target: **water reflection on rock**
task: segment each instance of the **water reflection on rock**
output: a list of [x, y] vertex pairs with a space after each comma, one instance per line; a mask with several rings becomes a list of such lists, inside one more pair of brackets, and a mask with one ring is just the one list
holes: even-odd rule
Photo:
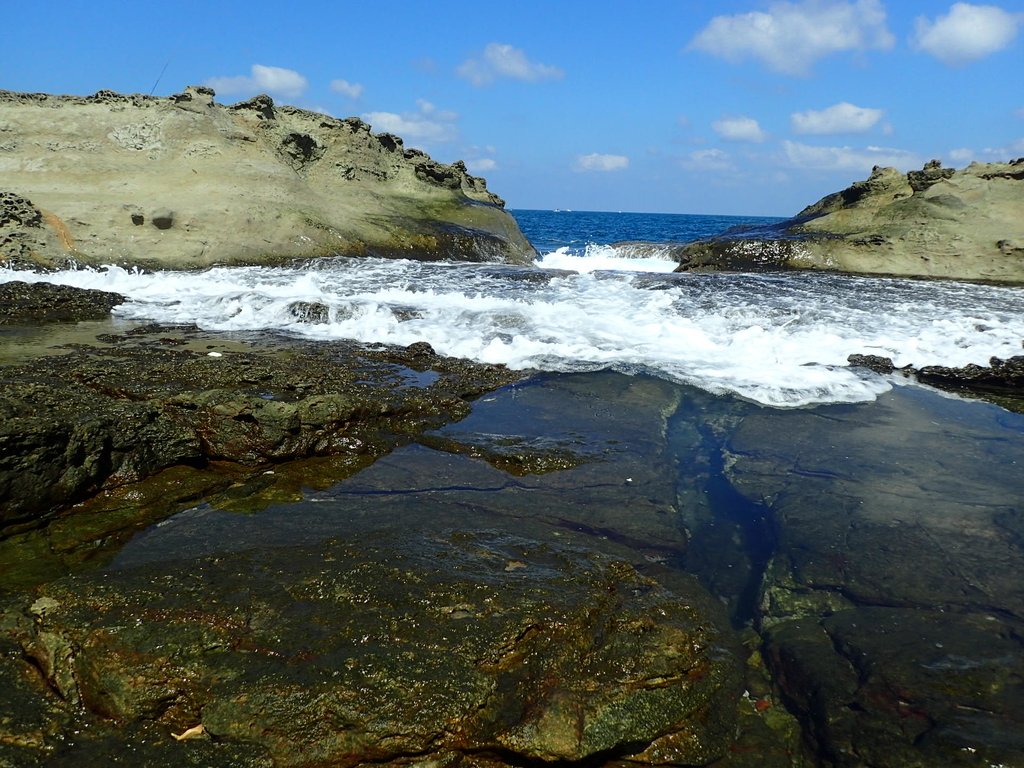
[[745, 415], [723, 443], [727, 478], [738, 493], [770, 510], [778, 545], [764, 575], [758, 623], [764, 629], [768, 665], [788, 704], [800, 715], [821, 757], [840, 765], [1017, 765], [1024, 750], [1024, 649], [1021, 642], [1024, 601], [1021, 501], [1024, 497], [1024, 419], [995, 407], [946, 398], [921, 388], [902, 387], [866, 406], [840, 406], [788, 413], [754, 412]]
[[[846, 765], [1019, 765], [1024, 749], [1024, 586], [1019, 577], [1024, 565], [1024, 416], [915, 387], [898, 387], [875, 403], [780, 411], [639, 376], [599, 373], [537, 376], [482, 397], [463, 420], [431, 430], [348, 477], [316, 462], [288, 465], [290, 496], [275, 498], [252, 484], [208, 496], [135, 536], [103, 567], [9, 594], [0, 677], [9, 684], [18, 714], [0, 728], [0, 758], [54, 755], [95, 764], [127, 750], [213, 764], [409, 764], [426, 758], [454, 765], [503, 765], [542, 760], [745, 766]], [[168, 736], [201, 723], [205, 734], [191, 746]]]

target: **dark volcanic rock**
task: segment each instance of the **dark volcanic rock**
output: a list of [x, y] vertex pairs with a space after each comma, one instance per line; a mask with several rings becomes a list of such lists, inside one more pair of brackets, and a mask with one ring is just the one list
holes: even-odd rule
[[[179, 567], [145, 566], [50, 584], [7, 620], [24, 651], [80, 723], [100, 716], [128, 725], [154, 721], [169, 734], [197, 728], [223, 746], [252, 745], [269, 755], [277, 766], [352, 765], [423, 760], [489, 759], [495, 763], [626, 758], [635, 763], [704, 765], [722, 756], [732, 736], [740, 670], [718, 610], [694, 583], [677, 579], [671, 590], [612, 557], [505, 534], [387, 530], [371, 536], [337, 538], [317, 546], [269, 548], [183, 563]], [[88, 729], [68, 738], [58, 754], [73, 760], [77, 742], [89, 742]], [[20, 716], [46, 727], [49, 715], [34, 710]]]
[[854, 354], [848, 357], [848, 363], [852, 366], [863, 367], [882, 374], [899, 373], [940, 389], [979, 399], [991, 401], [1013, 411], [1024, 412], [1024, 356], [1015, 356], [1005, 360], [996, 357], [990, 358], [989, 366], [968, 365], [960, 367], [926, 366], [918, 369], [911, 366], [896, 368], [890, 358], [873, 355]]
[[1018, 684], [1024, 662], [1024, 591], [1018, 575], [1024, 567], [1024, 525], [1018, 500], [1024, 497], [1024, 481], [1010, 468], [1024, 461], [1024, 448], [1019, 441], [1020, 417], [1002, 410], [938, 396], [921, 388], [901, 387], [868, 406], [779, 414], [753, 413], [743, 418], [729, 439], [725, 467], [734, 489], [769, 514], [777, 542], [764, 572], [758, 621], [765, 631], [767, 662], [789, 705], [800, 716], [823, 764], [843, 766], [1020, 765], [1024, 691]]
[[807, 252], [801, 238], [788, 238], [762, 239], [753, 238], [747, 239], [719, 238], [702, 241], [687, 246], [679, 252], [680, 264], [676, 271], [682, 272], [717, 271], [744, 271], [751, 272], [772, 271], [790, 268], [799, 265]]
[[917, 371], [918, 380], [947, 388], [1005, 390], [1024, 391], [1024, 356], [1015, 356], [1005, 360], [993, 357], [989, 362], [989, 366], [970, 365], [958, 368], [939, 366], [925, 366]]
[[[0, 526], [41, 520], [99, 491], [126, 485], [176, 465], [201, 468], [218, 461], [241, 465], [254, 472], [269, 464], [312, 456], [375, 456], [389, 449], [399, 438], [465, 415], [469, 411], [466, 399], [518, 377], [501, 368], [396, 351], [369, 353], [354, 345], [293, 345], [277, 350], [210, 352], [168, 347], [169, 338], [111, 337], [112, 347], [81, 346], [68, 353], [5, 368], [0, 398]], [[401, 371], [404, 367], [433, 368], [438, 374], [428, 388], [407, 387]]]
[[16, 323], [65, 321], [70, 322], [99, 319], [109, 316], [111, 309], [125, 301], [123, 295], [98, 290], [75, 288], [70, 286], [13, 281], [0, 284], [0, 325]]
[[1017, 682], [1024, 673], [1019, 625], [996, 616], [873, 607], [838, 612], [819, 621], [795, 620], [772, 628], [767, 634], [767, 654], [786, 698], [802, 717], [825, 762], [839, 766], [892, 766], [923, 765], [964, 766], [1019, 765], [1024, 749], [1024, 691]]
[[853, 354], [848, 357], [848, 362], [851, 366], [867, 368], [878, 373], [885, 374], [892, 373], [897, 369], [890, 358], [876, 355]]

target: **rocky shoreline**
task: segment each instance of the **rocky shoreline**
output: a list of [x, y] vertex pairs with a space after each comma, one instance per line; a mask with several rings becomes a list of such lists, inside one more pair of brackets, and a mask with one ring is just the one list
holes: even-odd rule
[[894, 374], [913, 379], [943, 390], [996, 403], [1010, 410], [1024, 413], [1024, 355], [1016, 356], [1004, 360], [996, 357], [990, 358], [988, 366], [970, 365], [959, 367], [938, 366], [934, 365], [917, 368], [912, 366], [896, 367], [890, 358], [880, 356], [855, 354], [850, 356], [848, 361], [851, 366], [863, 367], [885, 375]]
[[[961, 448], [946, 459], [945, 400], [909, 393], [869, 408], [775, 413], [646, 378], [601, 374], [549, 378], [439, 357], [426, 346], [378, 348], [97, 321], [119, 297], [63, 287], [8, 283], [0, 334], [21, 332], [25, 323], [84, 321], [94, 339], [28, 349], [4, 369], [0, 549], [0, 684], [8, 707], [0, 718], [0, 765], [108, 764], [131, 754], [135, 765], [273, 766], [377, 765], [725, 765], [732, 766], [887, 765], [1012, 763], [1019, 746], [1018, 696], [997, 681], [1020, 672], [1019, 522], [998, 482], [1002, 468], [977, 451], [1010, 450], [993, 412], [959, 429]], [[966, 503], [944, 486], [935, 461], [972, 485]], [[888, 486], [894, 454], [906, 479]]]
[[[804, 766], [1018, 765], [1024, 746], [1022, 539], [1019, 416], [907, 386], [867, 405], [778, 412], [651, 378], [610, 373], [549, 376], [438, 356], [428, 345], [371, 346], [114, 321], [117, 294], [14, 281], [0, 284], [0, 340], [6, 340], [0, 412], [0, 766], [109, 765], [480, 767], [717, 765], [726, 768], [800, 768]], [[222, 108], [208, 89], [192, 88], [167, 100], [103, 93], [83, 98], [0, 93], [0, 167], [19, 183], [0, 197], [0, 245], [5, 259], [27, 269], [113, 262], [150, 269], [272, 262], [337, 253], [529, 262], [533, 252], [497, 199], [459, 164], [443, 166], [362, 124], [277, 106], [265, 97]], [[907, 216], [962, 208], [952, 198], [979, 196], [996, 209], [1020, 188], [1019, 163], [952, 173], [933, 165], [907, 177], [881, 170], [762, 239], [691, 245], [681, 268], [833, 268], [870, 273], [873, 262], [843, 254], [886, 253], [886, 273], [900, 273], [924, 240], [901, 230]], [[890, 360], [861, 355], [848, 363], [1003, 402], [1024, 386], [1024, 356], [958, 369], [895, 370]], [[955, 269], [939, 248], [924, 274], [1016, 282], [1017, 234], [997, 241], [1005, 260], [991, 259], [989, 221], [964, 232]], [[327, 308], [298, 300], [289, 307], [296, 319], [317, 322]], [[90, 195], [62, 193], [55, 174], [78, 174]], [[856, 228], [890, 220], [893, 228], [868, 236]]]
[[[466, 415], [469, 399], [521, 376], [503, 368], [438, 357], [428, 345], [372, 351], [354, 343], [318, 344], [267, 340], [227, 345], [217, 336], [189, 327], [136, 326], [121, 333], [101, 333], [92, 344], [67, 344], [62, 350], [4, 368], [4, 386], [0, 395], [2, 459], [0, 463], [0, 531], [40, 524], [79, 502], [169, 470], [177, 473], [167, 491], [188, 498], [198, 493], [181, 473], [191, 468], [203, 493], [249, 481], [275, 464], [313, 457], [332, 457], [342, 464], [361, 467], [397, 443], [431, 426]], [[13, 282], [0, 285], [1, 327], [22, 323], [99, 317], [124, 298], [99, 291]], [[308, 306], [297, 306], [295, 312], [310, 312]]]
[[100, 92], [86, 97], [0, 92], [0, 262], [31, 269], [110, 264], [149, 269], [197, 269], [224, 264], [272, 264], [333, 254], [530, 263], [536, 255], [499, 197], [488, 191], [484, 179], [470, 175], [462, 163], [440, 164], [392, 134], [376, 134], [358, 118], [340, 119], [275, 103], [265, 94], [229, 107], [215, 103], [212, 89], [195, 85], [168, 98]]
[[758, 271], [784, 269], [830, 270], [857, 274], [949, 279], [1024, 284], [1024, 166], [1024, 157], [1007, 163], [974, 163], [961, 170], [943, 168], [934, 160], [920, 170], [904, 174], [892, 168], [875, 168], [870, 177], [809, 206], [794, 217], [773, 226], [729, 232], [677, 248], [678, 271]]
[[[323, 504], [324, 515], [345, 513], [343, 529], [246, 537], [244, 519], [265, 510], [303, 504], [316, 489], [331, 489], [394, 452], [428, 445], [430, 457], [452, 456], [451, 489], [473, 490], [480, 459], [493, 466], [495, 489], [518, 487], [508, 477], [534, 478], [595, 462], [597, 447], [438, 431], [469, 414], [469, 400], [522, 381], [522, 373], [437, 356], [425, 345], [372, 349], [348, 343], [312, 344], [257, 335], [228, 338], [189, 327], [117, 326], [91, 341], [29, 351], [23, 363], [4, 366], [0, 478], [0, 682], [7, 703], [0, 721], [0, 765], [111, 762], [130, 752], [136, 765], [281, 766], [441, 763], [496, 766], [536, 761], [702, 764], [726, 754], [738, 723], [750, 720], [748, 737], [784, 754], [795, 748], [795, 722], [778, 712], [786, 735], [778, 740], [741, 692], [744, 651], [719, 604], [693, 579], [659, 566], [678, 537], [658, 521], [660, 506], [652, 500], [633, 505], [633, 514], [658, 525], [654, 537], [641, 524], [626, 545], [601, 536], [602, 482], [571, 511], [562, 489], [534, 490], [532, 503], [552, 510], [531, 521], [520, 510], [435, 502], [421, 525], [402, 525], [415, 497], [394, 508], [367, 495], [369, 516], [351, 515], [362, 503]], [[93, 318], [118, 297], [62, 287], [6, 283], [2, 332], [18, 332], [21, 323]], [[164, 526], [215, 511], [233, 516], [222, 537], [210, 525], [190, 549], [146, 563], [125, 562], [125, 546]], [[663, 469], [627, 468], [639, 494], [664, 493], [672, 486]], [[657, 434], [661, 409], [631, 410], [651, 417], [636, 432]], [[404, 482], [391, 478], [381, 486], [390, 495]], [[82, 298], [80, 314], [67, 309], [75, 293]], [[426, 470], [435, 483], [447, 472]]]

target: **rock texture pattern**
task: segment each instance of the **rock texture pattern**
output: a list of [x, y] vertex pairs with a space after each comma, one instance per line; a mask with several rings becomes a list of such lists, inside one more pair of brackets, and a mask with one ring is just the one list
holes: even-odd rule
[[[352, 541], [348, 534], [315, 546], [264, 549], [190, 561], [170, 576], [162, 566], [143, 566], [118, 575], [116, 588], [104, 578], [53, 583], [23, 612], [9, 613], [6, 619], [25, 652], [68, 707], [125, 724], [157, 721], [175, 735], [192, 732], [220, 742], [257, 746], [279, 766], [347, 766], [402, 763], [519, 765], [528, 762], [632, 760], [639, 764], [703, 765], [721, 756], [734, 727], [730, 714], [739, 683], [737, 661], [723, 645], [729, 630], [715, 625], [709, 602], [695, 583], [672, 592], [624, 562], [597, 554], [502, 534], [440, 531], [430, 535], [392, 530]], [[72, 760], [78, 750], [65, 745], [55, 756]]]
[[[307, 348], [271, 356], [238, 350], [225, 353], [166, 348], [177, 340], [166, 333], [154, 342], [150, 336], [110, 337], [109, 348], [81, 346], [65, 355], [45, 357], [23, 366], [5, 367], [5, 385], [0, 393], [0, 448], [0, 531], [9, 524], [36, 521], [100, 490], [134, 482], [174, 466], [207, 467], [210, 462], [231, 462], [257, 470], [274, 463], [312, 456], [374, 457], [388, 450], [396, 434], [413, 433], [468, 412], [467, 398], [515, 379], [517, 375], [499, 368], [433, 356], [413, 362], [406, 354], [388, 359], [340, 344], [326, 351]], [[438, 379], [429, 387], [404, 386], [402, 362], [438, 369]]]
[[266, 263], [331, 254], [402, 256], [528, 263], [536, 254], [498, 198], [460, 162], [442, 165], [391, 134], [373, 134], [370, 126], [356, 118], [339, 119], [275, 103], [266, 95], [227, 107], [215, 103], [212, 89], [196, 86], [168, 98], [102, 92], [86, 97], [0, 92], [0, 261], [34, 267], [113, 263], [151, 268], [201, 268], [216, 264]]
[[962, 170], [945, 169], [935, 160], [921, 170], [904, 174], [892, 168], [875, 168], [870, 177], [807, 207], [796, 216], [773, 227], [728, 232], [719, 237], [694, 243], [679, 251], [680, 271], [795, 269], [831, 270], [857, 273], [1024, 283], [1024, 157], [1008, 163], [974, 163]]

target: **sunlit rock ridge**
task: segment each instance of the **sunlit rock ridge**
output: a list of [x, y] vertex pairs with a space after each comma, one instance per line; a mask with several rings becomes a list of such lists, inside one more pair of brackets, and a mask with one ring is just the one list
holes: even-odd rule
[[334, 254], [529, 263], [536, 254], [499, 197], [488, 191], [484, 180], [469, 174], [463, 163], [441, 164], [389, 133], [376, 134], [358, 118], [341, 119], [275, 103], [266, 95], [228, 106], [217, 104], [212, 88], [193, 86], [167, 98], [102, 91], [86, 97], [0, 91], [0, 262], [36, 268], [105, 264], [174, 269], [202, 268], [217, 264], [264, 264]]
[[1024, 283], [1024, 158], [1004, 163], [974, 163], [960, 170], [942, 168], [937, 161], [928, 162], [922, 170], [902, 173], [893, 168], [875, 168], [867, 180], [858, 182], [807, 207], [795, 217], [767, 229], [728, 232], [719, 237], [689, 245], [678, 252], [679, 271], [773, 269], [786, 268], [840, 271], [854, 273]]

